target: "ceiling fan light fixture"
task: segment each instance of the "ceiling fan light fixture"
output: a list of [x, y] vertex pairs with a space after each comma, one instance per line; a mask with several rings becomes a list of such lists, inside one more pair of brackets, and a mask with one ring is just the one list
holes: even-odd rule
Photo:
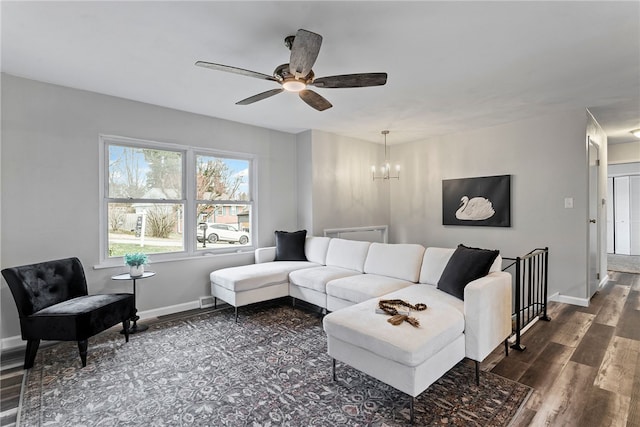
[[299, 92], [305, 89], [307, 85], [303, 82], [295, 79], [287, 79], [282, 83], [282, 87], [286, 90], [290, 92]]
[[640, 139], [640, 127], [639, 129], [635, 129], [630, 131], [631, 134], [635, 136], [635, 137]]

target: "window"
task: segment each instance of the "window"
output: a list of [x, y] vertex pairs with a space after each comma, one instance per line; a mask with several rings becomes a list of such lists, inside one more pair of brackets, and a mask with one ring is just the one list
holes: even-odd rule
[[143, 252], [156, 255], [152, 259], [175, 258], [177, 254], [189, 256], [209, 252], [223, 252], [251, 246], [252, 238], [251, 225], [254, 208], [251, 192], [251, 179], [254, 160], [249, 156], [244, 157], [171, 144], [164, 144], [118, 137], [102, 137], [103, 169], [101, 176], [103, 197], [102, 239], [103, 261], [120, 257], [129, 252]]
[[197, 250], [209, 249], [212, 245], [219, 247], [230, 244], [250, 245], [250, 235], [251, 209], [248, 180], [250, 168], [250, 160], [223, 158], [207, 154], [196, 154], [196, 213], [199, 224], [197, 236]]

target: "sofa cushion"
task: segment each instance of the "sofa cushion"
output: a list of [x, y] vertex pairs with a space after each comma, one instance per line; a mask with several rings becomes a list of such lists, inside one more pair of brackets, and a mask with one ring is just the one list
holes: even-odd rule
[[295, 232], [275, 231], [276, 253], [275, 261], [307, 261], [305, 250], [306, 230], [300, 230]]
[[307, 236], [304, 249], [306, 257], [308, 261], [320, 264], [325, 265], [326, 261], [326, 257], [329, 244], [331, 239], [328, 237], [311, 236]]
[[337, 238], [332, 238], [329, 244], [326, 260], [326, 265], [344, 268], [357, 271], [361, 273], [364, 271], [364, 265], [371, 242], [349, 240]]
[[451, 248], [428, 247], [425, 251], [421, 267], [419, 283], [422, 283], [436, 286], [452, 254], [454, 253], [455, 249]]
[[422, 261], [425, 248], [417, 244], [395, 244], [371, 243], [364, 266], [364, 272], [367, 273], [397, 278], [413, 282], [417, 282], [419, 278]]
[[319, 264], [303, 261], [278, 261], [256, 264], [252, 264], [235, 267], [224, 268], [210, 273], [210, 279], [212, 283], [235, 292], [240, 292], [274, 285], [284, 283], [288, 283], [288, 276], [291, 271], [305, 268], [318, 267]]
[[355, 303], [359, 303], [368, 299], [378, 297], [403, 288], [413, 285], [413, 283], [405, 280], [390, 277], [371, 274], [360, 274], [354, 276], [346, 277], [330, 281], [326, 286], [326, 291], [327, 295], [349, 301]]
[[395, 326], [387, 322], [389, 315], [375, 313], [379, 299], [375, 298], [328, 314], [323, 320], [323, 325], [327, 334], [372, 352], [380, 356], [408, 366], [417, 366], [443, 349], [462, 334], [465, 326], [463, 315], [459, 308], [452, 305], [438, 294], [443, 294], [434, 288], [421, 285], [412, 285], [404, 289], [385, 295], [385, 299], [402, 299], [413, 304], [420, 302], [427, 304], [428, 310], [410, 313], [420, 321], [420, 327], [416, 328], [406, 323]]
[[470, 282], [488, 274], [490, 268], [499, 254], [500, 251], [466, 247], [461, 243], [451, 256], [438, 282], [437, 288], [459, 298], [464, 300], [464, 287]]
[[315, 290], [326, 294], [326, 285], [329, 281], [337, 279], [362, 274], [354, 270], [351, 270], [339, 267], [327, 266], [323, 266], [321, 267], [303, 269], [294, 271], [289, 274], [289, 280], [292, 285]]

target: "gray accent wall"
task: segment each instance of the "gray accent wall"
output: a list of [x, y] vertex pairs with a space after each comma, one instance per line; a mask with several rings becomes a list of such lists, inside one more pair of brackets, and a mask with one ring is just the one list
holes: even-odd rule
[[304, 199], [299, 198], [299, 216], [311, 234], [322, 235], [324, 229], [380, 225], [389, 225], [389, 182], [373, 181], [371, 177], [371, 165], [380, 165], [384, 158], [384, 150], [382, 145], [321, 131], [314, 130], [298, 135], [299, 151], [298, 166], [303, 175], [298, 181], [310, 184]]
[[[63, 87], [2, 74], [2, 136], [1, 193], [2, 213], [0, 249], [2, 254], [0, 265], [4, 267], [78, 255], [84, 265], [91, 292], [131, 292], [131, 282], [114, 282], [109, 277], [122, 271], [124, 267], [93, 269], [99, 260], [98, 135], [107, 134], [253, 154], [257, 156], [259, 196], [257, 200], [259, 212], [257, 238], [259, 246], [273, 245], [273, 230], [295, 228], [297, 222], [296, 179], [296, 140], [295, 135], [160, 107], [114, 97]], [[210, 295], [208, 274], [214, 269], [253, 262], [253, 252], [248, 252], [153, 264], [151, 268], [159, 274], [138, 284], [138, 309], [142, 311], [197, 301], [200, 296]], [[3, 280], [0, 290], [1, 304], [1, 338], [20, 335], [17, 312], [7, 284]]]
[[[513, 257], [520, 256], [535, 248], [548, 246], [550, 251], [549, 282], [549, 293], [584, 299], [586, 295], [587, 200], [588, 192], [586, 149], [586, 138], [588, 115], [584, 109], [564, 113], [400, 145], [393, 147], [393, 159], [401, 163], [404, 177], [398, 182], [391, 182], [391, 215], [390, 238], [392, 242], [412, 242], [430, 246], [454, 247], [460, 243], [477, 247], [500, 249], [502, 256]], [[442, 226], [442, 180], [447, 179], [501, 175], [511, 174], [512, 227]], [[564, 198], [573, 198], [574, 206], [571, 210], [564, 207]]]

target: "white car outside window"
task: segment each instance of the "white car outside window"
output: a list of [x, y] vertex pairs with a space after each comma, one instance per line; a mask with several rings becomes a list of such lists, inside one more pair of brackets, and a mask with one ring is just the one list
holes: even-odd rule
[[[235, 225], [219, 223], [206, 223], [207, 227], [205, 237], [209, 243], [225, 242], [234, 243], [238, 243], [244, 245], [249, 242], [249, 234], [242, 231], [238, 231]], [[199, 242], [202, 242], [203, 234], [203, 227], [199, 226], [197, 234], [197, 238]]]

